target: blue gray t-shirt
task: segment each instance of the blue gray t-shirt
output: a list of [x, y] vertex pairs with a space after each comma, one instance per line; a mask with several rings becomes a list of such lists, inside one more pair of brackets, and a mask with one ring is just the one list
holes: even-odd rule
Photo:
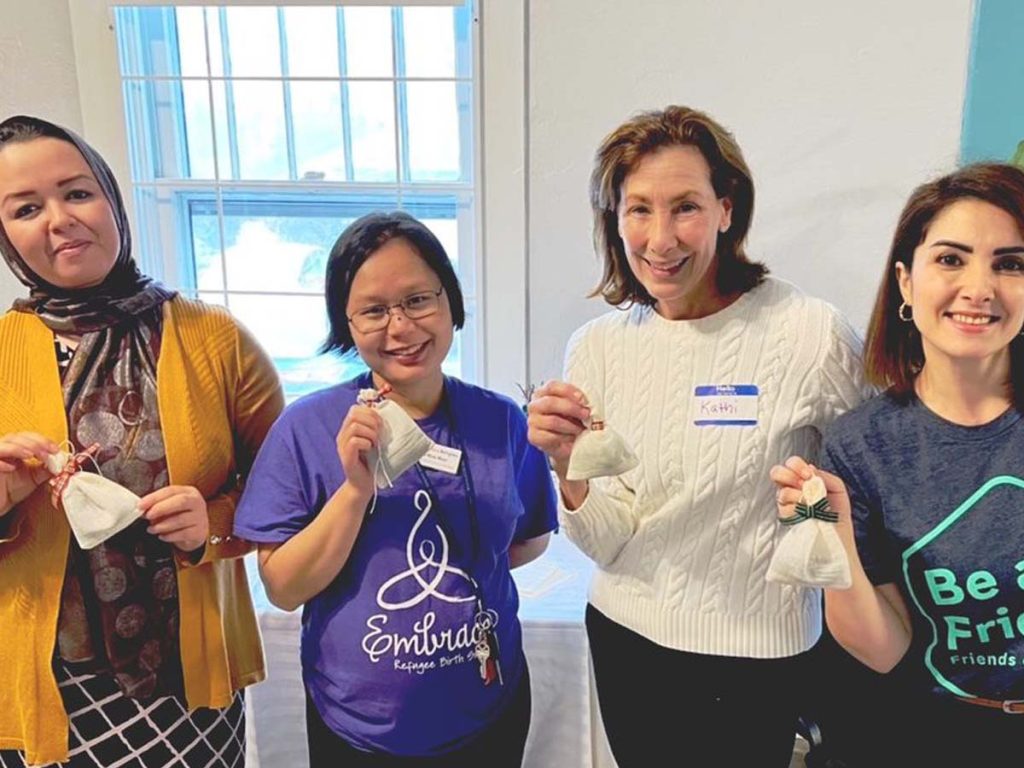
[[[431, 417], [416, 422], [435, 443], [464, 448], [469, 474], [412, 468], [395, 480], [394, 487], [379, 492], [373, 513], [365, 518], [348, 561], [333, 583], [305, 605], [302, 621], [302, 665], [305, 685], [326, 725], [357, 748], [399, 755], [435, 755], [459, 748], [493, 722], [510, 702], [522, 675], [523, 656], [517, 592], [509, 570], [509, 544], [548, 533], [557, 526], [555, 491], [544, 456], [527, 442], [525, 416], [510, 399], [449, 377], [445, 383], [445, 403]], [[235, 519], [235, 534], [257, 542], [284, 542], [308, 525], [345, 479], [334, 442], [341, 423], [368, 379], [361, 377], [300, 399], [288, 408], [272, 428], [257, 457]], [[474, 652], [477, 603], [471, 578], [481, 585], [485, 610], [495, 619], [504, 685], [484, 685]], [[476, 504], [467, 503], [467, 476]]]
[[884, 393], [836, 420], [825, 436], [821, 466], [845, 480], [851, 497], [858, 551], [868, 577], [875, 584], [896, 583], [906, 600], [913, 623], [913, 642], [901, 667], [937, 695], [986, 698], [1000, 700], [1024, 699], [1024, 479], [1024, 426], [1019, 412], [1012, 408], [989, 424], [967, 428], [944, 420], [915, 398], [903, 403]]

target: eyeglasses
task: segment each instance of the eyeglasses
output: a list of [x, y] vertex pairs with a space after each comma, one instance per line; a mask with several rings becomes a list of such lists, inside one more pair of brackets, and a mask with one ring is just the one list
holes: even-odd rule
[[444, 289], [443, 285], [435, 291], [427, 291], [415, 293], [405, 297], [400, 302], [393, 304], [378, 304], [369, 306], [359, 310], [347, 318], [356, 330], [365, 334], [378, 332], [385, 329], [389, 324], [393, 310], [401, 308], [403, 315], [408, 319], [415, 320], [424, 318], [436, 313], [440, 305], [440, 295]]

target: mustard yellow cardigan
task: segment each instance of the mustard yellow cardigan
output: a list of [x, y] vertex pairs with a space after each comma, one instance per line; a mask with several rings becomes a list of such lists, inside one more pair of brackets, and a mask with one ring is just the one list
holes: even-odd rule
[[[223, 310], [178, 297], [164, 305], [164, 323], [157, 372], [158, 399], [170, 484], [195, 486], [208, 501], [211, 534], [201, 561], [196, 565], [177, 557], [180, 610], [180, 641], [186, 699], [190, 708], [227, 706], [238, 688], [263, 680], [265, 674], [262, 647], [241, 556], [252, 547], [231, 537], [234, 509], [240, 490], [240, 476], [247, 474], [258, 447], [284, 405], [279, 382], [270, 361], [252, 337]], [[23, 749], [30, 765], [67, 760], [69, 725], [52, 669], [61, 592], [69, 543], [69, 528], [65, 516], [51, 505], [46, 483], [4, 517], [0, 542], [0, 749]], [[67, 425], [52, 333], [32, 314], [11, 311], [0, 318], [0, 434], [32, 430], [59, 442], [67, 439]]]

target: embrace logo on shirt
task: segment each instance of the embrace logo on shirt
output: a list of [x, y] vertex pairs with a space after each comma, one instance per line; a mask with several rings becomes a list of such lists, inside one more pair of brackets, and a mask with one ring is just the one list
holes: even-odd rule
[[1012, 476], [998, 476], [984, 484], [937, 525], [902, 554], [903, 576], [913, 603], [931, 626], [934, 633], [925, 651], [924, 664], [938, 685], [955, 696], [1006, 699], [1024, 699], [1024, 542], [1003, 532], [1020, 529], [1017, 521], [1024, 512], [1024, 481]]
[[[478, 617], [475, 608], [477, 599], [473, 580], [469, 574], [449, 562], [450, 545], [443, 529], [434, 523], [432, 536], [422, 530], [432, 509], [431, 497], [425, 490], [415, 492], [413, 503], [419, 514], [408, 535], [405, 550], [407, 568], [386, 579], [377, 590], [376, 605], [384, 612], [372, 614], [366, 621], [367, 631], [360, 645], [373, 664], [391, 658], [395, 670], [421, 675], [433, 670], [473, 661], [475, 648], [481, 639], [482, 628], [498, 626], [499, 614], [489, 608], [483, 617]], [[423, 613], [412, 620], [410, 632], [388, 632], [388, 625], [391, 613], [417, 610]], [[469, 604], [468, 608], [452, 611], [440, 617], [435, 609], [422, 610], [423, 603], [437, 605], [437, 601], [450, 605]]]

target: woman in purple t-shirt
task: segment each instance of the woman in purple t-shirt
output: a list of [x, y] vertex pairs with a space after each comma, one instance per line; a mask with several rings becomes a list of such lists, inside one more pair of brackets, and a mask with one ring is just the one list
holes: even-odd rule
[[[510, 399], [444, 375], [441, 367], [465, 315], [461, 290], [450, 260], [434, 235], [413, 217], [397, 212], [369, 215], [354, 222], [339, 238], [328, 259], [326, 289], [330, 334], [324, 349], [358, 353], [370, 372], [296, 401], [275, 425], [261, 451], [236, 516], [236, 534], [260, 543], [259, 569], [271, 601], [288, 611], [303, 605], [302, 657], [311, 766], [399, 766], [520, 765], [530, 719], [530, 690], [517, 614], [519, 600], [509, 570], [540, 556], [557, 521], [554, 490], [544, 457], [527, 442], [525, 416]], [[418, 463], [377, 490], [374, 458], [385, 434], [379, 412], [357, 401], [360, 389], [391, 390], [386, 397], [406, 411], [436, 446]]]

